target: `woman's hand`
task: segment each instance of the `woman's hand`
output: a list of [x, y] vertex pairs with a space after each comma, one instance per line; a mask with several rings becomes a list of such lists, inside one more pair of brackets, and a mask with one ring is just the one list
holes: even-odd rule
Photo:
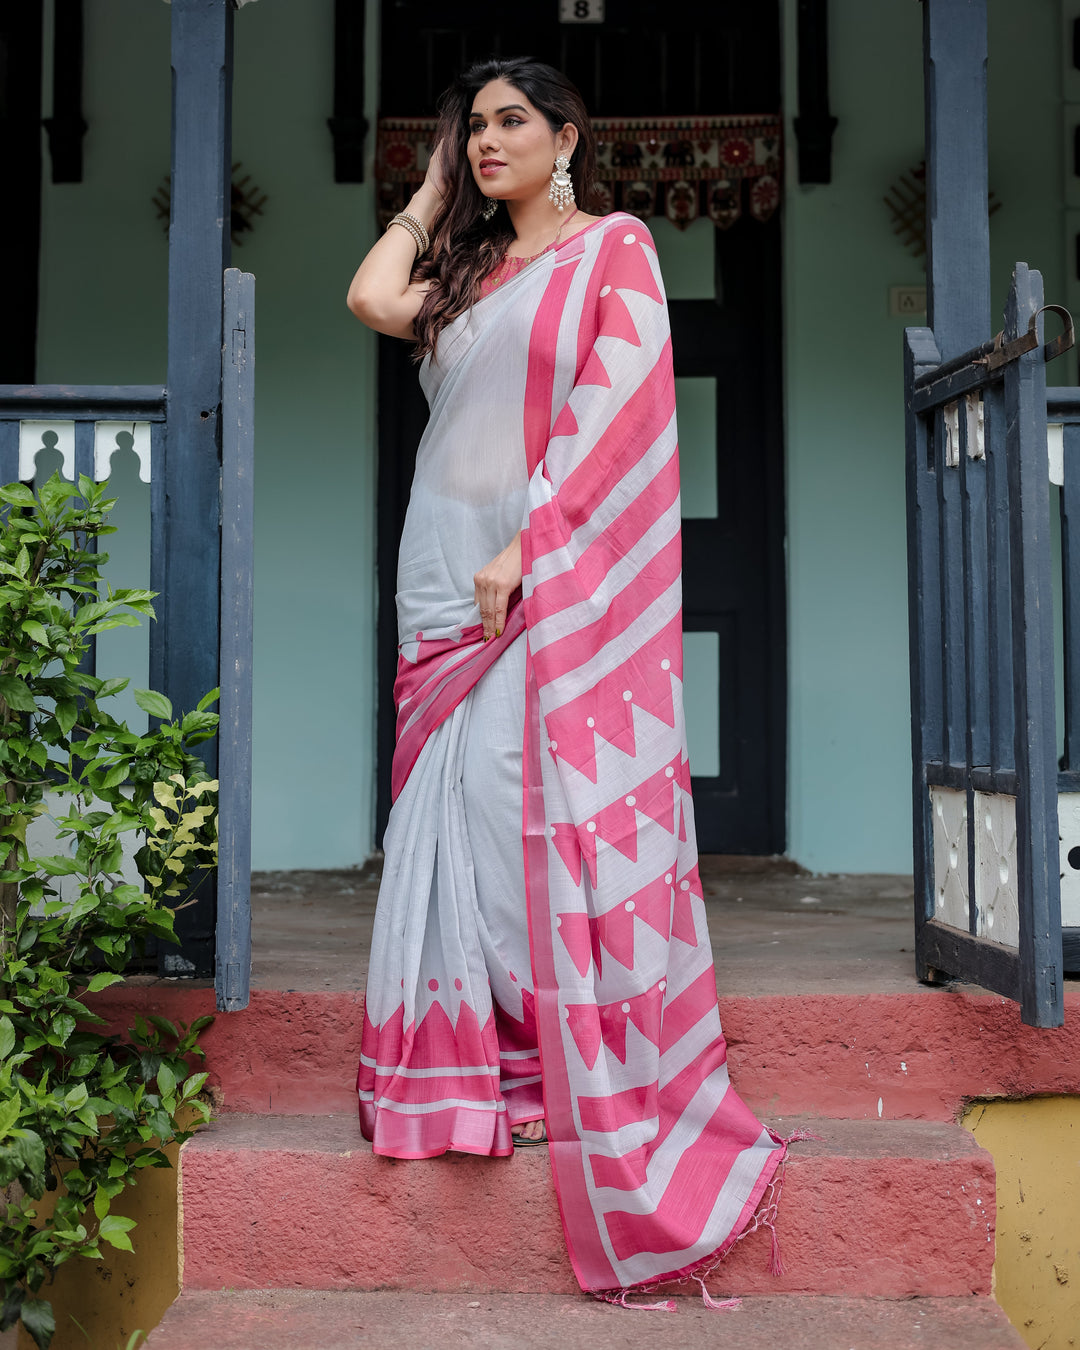
[[505, 626], [509, 597], [520, 587], [522, 579], [521, 544], [520, 530], [509, 545], [487, 565], [474, 575], [475, 601], [479, 607], [483, 626], [484, 641], [500, 636]]
[[[369, 327], [387, 335], [407, 339], [415, 338], [414, 322], [431, 284], [429, 280], [413, 282], [412, 277], [417, 258], [417, 245], [411, 233], [399, 227], [391, 227], [379, 237], [357, 270], [349, 289], [347, 303], [351, 312]], [[432, 154], [425, 179], [409, 201], [407, 210], [423, 224], [430, 233], [442, 203], [446, 182], [441, 146], [437, 146]]]

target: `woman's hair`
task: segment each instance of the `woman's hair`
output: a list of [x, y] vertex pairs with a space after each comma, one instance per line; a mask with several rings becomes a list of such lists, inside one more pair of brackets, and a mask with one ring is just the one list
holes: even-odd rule
[[503, 259], [515, 236], [506, 207], [501, 201], [491, 221], [484, 221], [480, 212], [488, 200], [477, 185], [466, 153], [470, 134], [469, 116], [475, 94], [490, 82], [502, 79], [522, 93], [547, 121], [554, 135], [570, 122], [580, 133], [569, 167], [577, 202], [585, 208], [592, 192], [596, 161], [595, 139], [585, 105], [576, 87], [558, 70], [530, 58], [492, 59], [472, 64], [441, 97], [434, 143], [441, 146], [446, 183], [445, 199], [432, 224], [432, 252], [417, 265], [413, 279], [433, 281], [415, 321], [417, 359], [434, 352], [440, 332], [476, 301], [481, 282]]

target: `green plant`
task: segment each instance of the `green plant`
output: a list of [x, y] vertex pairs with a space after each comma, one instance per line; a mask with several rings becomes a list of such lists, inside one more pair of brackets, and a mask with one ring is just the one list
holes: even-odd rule
[[[141, 1340], [145, 1340], [146, 1334], [143, 1330], [135, 1330], [129, 1337], [124, 1346], [117, 1346], [117, 1350], [135, 1350]], [[81, 1323], [73, 1315], [71, 1319], [88, 1342], [91, 1346], [90, 1338]]]
[[[101, 1033], [103, 1022], [80, 999], [118, 981], [149, 939], [174, 940], [173, 915], [216, 860], [216, 784], [192, 749], [216, 733], [215, 690], [179, 720], [163, 695], [147, 690], [134, 695], [153, 723], [147, 733], [135, 733], [104, 706], [128, 681], [99, 679], [79, 670], [94, 634], [153, 615], [153, 592], [106, 588], [93, 542], [112, 531], [106, 487], [81, 476], [77, 488], [54, 475], [36, 496], [22, 483], [0, 488], [6, 515], [0, 537], [0, 994], [0, 1278], [4, 1289], [0, 1330], [20, 1320], [42, 1350], [52, 1339], [55, 1317], [41, 1290], [56, 1268], [73, 1257], [100, 1257], [103, 1243], [130, 1250], [133, 1220], [111, 1213], [112, 1201], [148, 1166], [169, 1166], [164, 1145], [185, 1139], [210, 1110], [199, 1094], [207, 1074], [191, 1071], [190, 1061], [203, 1057], [197, 1039], [211, 1017], [178, 1027], [160, 1017], [140, 1018], [125, 1038]], [[41, 814], [50, 816], [64, 851], [38, 854], [28, 844], [28, 829]], [[124, 835], [143, 838], [134, 859], [143, 884], [133, 884], [122, 876]], [[51, 1215], [37, 1205], [48, 1190], [56, 1193]]]

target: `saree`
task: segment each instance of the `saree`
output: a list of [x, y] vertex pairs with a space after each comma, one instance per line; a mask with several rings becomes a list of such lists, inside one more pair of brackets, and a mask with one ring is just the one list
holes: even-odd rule
[[[417, 1159], [456, 1149], [496, 1156], [512, 1153], [512, 1125], [543, 1116], [569, 1257], [582, 1289], [611, 1298], [710, 1269], [743, 1234], [773, 1217], [773, 1187], [787, 1144], [755, 1119], [730, 1084], [697, 856], [682, 700], [680, 501], [670, 332], [655, 246], [641, 220], [616, 212], [552, 248], [446, 328], [420, 376], [432, 415], [420, 446], [399, 564], [399, 661], [394, 791], [372, 950], [358, 1080], [361, 1128], [377, 1153]], [[471, 576], [521, 529], [523, 581], [501, 636], [484, 643]]]

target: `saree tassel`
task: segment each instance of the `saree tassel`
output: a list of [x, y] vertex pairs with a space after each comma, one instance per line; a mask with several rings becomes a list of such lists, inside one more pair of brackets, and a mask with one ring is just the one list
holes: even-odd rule
[[771, 1234], [771, 1249], [768, 1269], [770, 1274], [774, 1276], [780, 1276], [785, 1272], [781, 1255], [779, 1239], [773, 1222], [767, 1221]]
[[720, 1300], [714, 1299], [709, 1293], [705, 1285], [704, 1280], [699, 1277], [695, 1277], [701, 1289], [703, 1303], [706, 1308], [716, 1311], [734, 1310], [741, 1307], [742, 1300], [738, 1297]]
[[795, 1142], [802, 1142], [812, 1140], [819, 1141], [823, 1139], [822, 1136], [806, 1128], [799, 1128], [787, 1135], [777, 1141], [783, 1144], [789, 1144]]
[[773, 1136], [777, 1143], [785, 1147], [785, 1156], [778, 1174], [771, 1186], [771, 1195], [761, 1211], [760, 1224], [769, 1228], [771, 1235], [771, 1248], [768, 1269], [771, 1275], [780, 1277], [784, 1272], [779, 1239], [775, 1225], [786, 1172], [786, 1151], [789, 1144], [811, 1140], [821, 1140], [821, 1136], [806, 1128], [800, 1127], [783, 1137]]
[[647, 1311], [654, 1310], [677, 1313], [677, 1307], [674, 1301], [669, 1299], [647, 1304], [628, 1302], [628, 1295], [634, 1291], [627, 1289], [616, 1291], [593, 1291], [593, 1295], [596, 1299], [631, 1310]]

